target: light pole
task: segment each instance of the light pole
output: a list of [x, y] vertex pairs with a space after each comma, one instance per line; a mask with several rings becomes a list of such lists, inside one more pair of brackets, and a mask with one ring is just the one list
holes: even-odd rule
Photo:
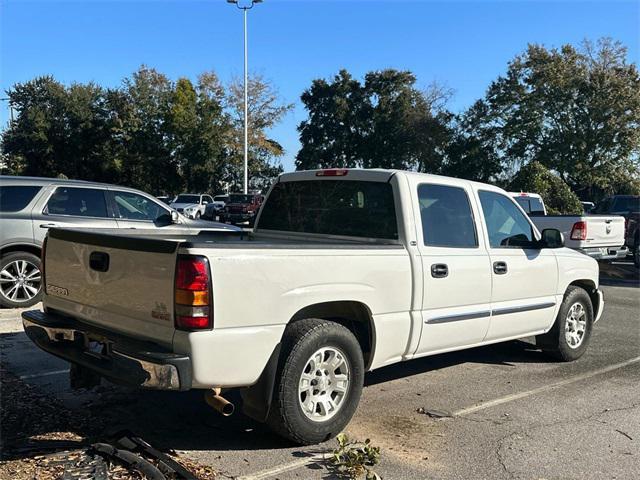
[[243, 10], [244, 24], [244, 193], [248, 194], [248, 57], [247, 34], [247, 13], [255, 4], [263, 2], [260, 0], [251, 0], [241, 4], [239, 0], [227, 0], [228, 3], [235, 4], [238, 9]]

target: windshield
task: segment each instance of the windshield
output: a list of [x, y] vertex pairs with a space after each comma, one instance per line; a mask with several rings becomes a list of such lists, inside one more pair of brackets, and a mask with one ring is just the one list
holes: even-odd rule
[[175, 199], [174, 203], [191, 203], [195, 204], [199, 203], [200, 199], [201, 198], [197, 195], [188, 195], [182, 194], [184, 195], [180, 195]]
[[229, 203], [251, 203], [253, 198], [253, 195], [236, 194], [233, 194], [229, 196], [228, 204]]

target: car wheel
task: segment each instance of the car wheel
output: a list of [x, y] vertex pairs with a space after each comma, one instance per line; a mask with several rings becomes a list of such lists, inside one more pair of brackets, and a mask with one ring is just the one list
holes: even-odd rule
[[586, 350], [590, 340], [594, 316], [592, 302], [587, 292], [580, 287], [570, 286], [567, 290], [552, 329], [545, 334], [536, 336], [536, 343], [546, 353], [561, 361], [574, 361], [581, 357]]
[[42, 278], [40, 270], [40, 259], [36, 255], [26, 252], [14, 252], [3, 256], [0, 260], [0, 304], [6, 307], [15, 308], [22, 308], [32, 306], [40, 301], [42, 289]]
[[364, 375], [364, 362], [361, 348], [354, 334], [347, 328], [337, 323], [320, 319], [304, 319], [289, 325], [284, 335], [271, 408], [267, 420], [268, 425], [278, 434], [298, 444], [313, 444], [325, 441], [341, 432], [351, 419], [358, 405], [362, 390]]
[[639, 268], [640, 268], [640, 239], [636, 241], [633, 249], [633, 253], [634, 265]]
[[196, 212], [194, 218], [197, 220], [201, 218], [201, 214], [198, 210], [198, 212]]

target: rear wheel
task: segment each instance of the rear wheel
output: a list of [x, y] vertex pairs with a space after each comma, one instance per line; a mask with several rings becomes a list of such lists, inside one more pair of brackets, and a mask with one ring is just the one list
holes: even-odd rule
[[288, 327], [283, 338], [281, 359], [277, 374], [273, 400], [267, 421], [270, 427], [280, 435], [299, 444], [312, 444], [324, 441], [338, 434], [348, 424], [358, 405], [362, 390], [364, 375], [363, 355], [358, 341], [352, 332], [338, 323], [319, 319], [306, 319], [295, 322]]
[[561, 361], [572, 361], [581, 357], [586, 350], [590, 340], [594, 316], [591, 300], [587, 292], [580, 287], [570, 286], [566, 292], [554, 325], [550, 331], [545, 334], [536, 336], [536, 344], [540, 346], [544, 352]]
[[6, 307], [15, 308], [23, 308], [31, 306], [40, 301], [42, 286], [42, 279], [40, 269], [40, 260], [36, 255], [26, 252], [14, 252], [3, 256], [0, 260], [0, 304]]

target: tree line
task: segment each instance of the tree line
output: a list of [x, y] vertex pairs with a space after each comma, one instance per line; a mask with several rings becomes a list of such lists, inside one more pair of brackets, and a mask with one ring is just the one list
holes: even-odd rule
[[[523, 179], [548, 178], [547, 171], [583, 199], [595, 200], [608, 193], [640, 193], [640, 77], [637, 65], [627, 62], [627, 49], [620, 43], [607, 38], [552, 49], [533, 44], [508, 63], [506, 72], [491, 83], [484, 96], [463, 112], [455, 113], [446, 108], [452, 92], [437, 83], [419, 89], [414, 73], [391, 69], [370, 72], [359, 80], [343, 69], [332, 79], [316, 79], [300, 98], [309, 115], [298, 127], [301, 147], [295, 158], [296, 169], [336, 167], [386, 168], [408, 169], [524, 188]], [[142, 67], [118, 88], [104, 88], [92, 83], [65, 86], [48, 76], [16, 85], [6, 93], [18, 116], [2, 134], [2, 152], [11, 173], [45, 176], [57, 175], [129, 185], [158, 194], [190, 190], [220, 191], [224, 185], [238, 191], [242, 184], [243, 106], [242, 84], [236, 80], [224, 86], [214, 73], [204, 73], [194, 82], [183, 77], [174, 82], [152, 68]], [[292, 106], [281, 101], [274, 86], [260, 77], [251, 77], [249, 84], [250, 179], [253, 188], [265, 188], [281, 170], [282, 145], [268, 135], [271, 128], [280, 122]]]
[[[127, 185], [157, 194], [190, 191], [220, 192], [226, 189], [239, 192], [243, 183], [243, 86], [237, 79], [224, 86], [213, 72], [200, 74], [195, 82], [183, 77], [174, 82], [156, 70], [143, 66], [117, 88], [104, 88], [93, 83], [64, 85], [47, 75], [16, 85], [8, 92], [9, 101], [17, 115], [2, 136], [2, 150], [9, 173], [52, 177], [59, 176]], [[274, 87], [261, 76], [252, 76], [248, 84], [250, 106], [249, 128], [250, 138], [250, 188], [264, 189], [282, 170], [279, 160], [283, 153], [283, 147], [268, 135], [269, 129], [279, 121], [291, 107], [281, 101]]]
[[556, 50], [532, 44], [508, 64], [506, 74], [492, 82], [485, 95], [464, 112], [456, 115], [444, 108], [450, 92], [438, 85], [419, 90], [412, 72], [389, 69], [367, 73], [362, 82], [343, 69], [332, 80], [318, 79], [300, 97], [310, 115], [298, 127], [302, 146], [296, 157], [296, 166], [300, 169], [335, 167], [376, 167], [406, 169], [496, 183], [508, 187], [521, 167], [533, 162], [555, 174], [580, 196], [586, 199], [596, 199], [607, 193], [640, 193], [640, 78], [637, 66], [626, 62], [627, 49], [621, 44], [605, 37], [595, 43], [586, 41], [578, 48], [567, 44]]

